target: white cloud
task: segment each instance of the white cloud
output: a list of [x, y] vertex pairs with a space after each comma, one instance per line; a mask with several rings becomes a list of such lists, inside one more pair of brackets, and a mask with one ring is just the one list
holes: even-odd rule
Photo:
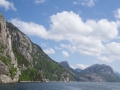
[[94, 6], [94, 0], [84, 0], [86, 1], [82, 2], [82, 6], [83, 5], [91, 7]]
[[44, 50], [43, 50], [46, 54], [50, 55], [51, 54], [55, 54], [55, 52], [52, 48], [48, 48]]
[[43, 37], [47, 36], [47, 33], [45, 28], [41, 25], [37, 24], [33, 22], [24, 22], [19, 19], [15, 18], [16, 19], [11, 19], [10, 22], [11, 22], [16, 26], [23, 32], [28, 35], [34, 36], [38, 36], [42, 38]]
[[73, 1], [74, 6], [75, 5], [80, 4], [79, 2], [75, 1]]
[[6, 0], [0, 0], [0, 7], [4, 7], [6, 11], [7, 10], [11, 9], [16, 11], [18, 9], [15, 8], [13, 3]]
[[76, 67], [82, 69], [84, 69], [88, 67], [88, 65], [80, 64], [76, 64]]
[[67, 44], [60, 44], [61, 48], [65, 48], [69, 50], [73, 53], [77, 50], [77, 47], [73, 45]]
[[[95, 20], [90, 20], [83, 21], [79, 15], [71, 11], [70, 12], [64, 11], [60, 13], [58, 13], [56, 14], [51, 16], [50, 19], [51, 22], [49, 30], [45, 30], [44, 26], [37, 24], [33, 22], [26, 22], [22, 21], [19, 19], [11, 19], [10, 21], [15, 25], [22, 31], [28, 35], [35, 35], [45, 39], [49, 39], [57, 41], [63, 41], [63, 40], [68, 42], [68, 44], [66, 44], [62, 42], [61, 47], [61, 48], [65, 48], [69, 50], [73, 53], [76, 52], [80, 52], [78, 53], [91, 56], [95, 56], [97, 57], [103, 61], [112, 61], [108, 59], [107, 58], [109, 57], [110, 55], [113, 60], [112, 54], [109, 54], [107, 53], [110, 52], [115, 52], [113, 51], [108, 47], [111, 42], [109, 41], [116, 39], [118, 36], [118, 29], [120, 26], [120, 21], [108, 21], [107, 19]], [[117, 54], [113, 54], [114, 55], [116, 55]], [[108, 57], [106, 58], [104, 57]]]
[[112, 54], [116, 55], [120, 55], [120, 43], [113, 42], [108, 44], [107, 43], [106, 47], [108, 51], [108, 53], [114, 55]]
[[95, 5], [95, 1], [97, 0], [80, 0], [76, 1], [73, 1], [74, 6], [75, 5], [80, 4], [82, 5], [91, 7]]
[[37, 4], [44, 3], [46, 1], [44, 0], [35, 0], [34, 3]]
[[75, 69], [77, 68], [73, 66], [69, 66], [73, 69]]
[[65, 57], [69, 57], [69, 55], [66, 51], [62, 51], [63, 56]]
[[105, 62], [112, 62], [116, 60], [120, 60], [120, 43], [112, 42], [105, 45], [105, 51], [101, 57], [100, 55], [98, 59]]
[[41, 43], [40, 45], [44, 47], [48, 47], [46, 46], [50, 43]]
[[109, 58], [110, 57], [104, 56], [100, 56], [97, 58], [101, 61], [109, 63], [109, 62], [113, 62], [114, 61]]
[[61, 48], [56, 46], [55, 47], [56, 50], [61, 50]]
[[81, 64], [77, 64], [74, 66], [69, 66], [74, 69], [78, 68], [83, 70], [84, 69], [85, 69], [90, 66], [82, 64]]
[[120, 8], [118, 9], [115, 11], [114, 10], [114, 14], [115, 18], [119, 18], [120, 20]]

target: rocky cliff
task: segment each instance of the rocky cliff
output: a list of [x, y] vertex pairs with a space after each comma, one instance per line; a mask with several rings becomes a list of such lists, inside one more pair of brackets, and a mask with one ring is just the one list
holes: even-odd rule
[[3, 17], [1, 13], [0, 14], [0, 82], [7, 83], [11, 82], [15, 82], [18, 81], [20, 72], [19, 71], [17, 60], [15, 57], [14, 53], [12, 49], [12, 45], [11, 36], [7, 27], [6, 26], [6, 22]]
[[6, 22], [4, 18], [0, 12], [0, 83], [8, 83], [22, 81], [69, 81], [74, 80], [74, 79], [70, 73], [56, 62], [52, 60], [49, 56], [45, 54], [39, 46], [31, 42], [31, 40], [16, 27], [12, 24], [8, 22]]

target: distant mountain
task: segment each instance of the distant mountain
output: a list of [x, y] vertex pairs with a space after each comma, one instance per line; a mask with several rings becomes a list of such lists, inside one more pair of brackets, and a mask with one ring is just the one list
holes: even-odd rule
[[120, 78], [116, 75], [111, 67], [104, 64], [100, 65], [98, 64], [94, 64], [96, 65], [93, 65], [85, 69], [80, 72], [80, 76], [79, 77], [80, 81], [89, 82], [116, 82], [120, 81]]
[[58, 63], [60, 64], [60, 65], [69, 70], [72, 74], [76, 75], [79, 74], [79, 73], [69, 66], [68, 62], [67, 61], [63, 61]]
[[62, 61], [60, 62], [59, 63], [59, 64], [68, 69], [72, 69], [69, 65], [67, 61]]
[[120, 82], [120, 74], [116, 72], [115, 74], [114, 70], [109, 66], [104, 64], [98, 65], [100, 64], [95, 64], [83, 70], [79, 69], [80, 68], [74, 69], [72, 69], [69, 65], [67, 61], [63, 61], [59, 63], [61, 65], [71, 72], [71, 75], [72, 73], [75, 77], [77, 81], [82, 82]]
[[78, 78], [79, 72], [78, 72], [69, 66], [68, 62], [66, 61], [62, 61], [58, 63], [65, 68], [70, 71], [70, 72], [74, 77], [77, 81], [79, 81]]
[[74, 71], [80, 72], [83, 70], [79, 68], [77, 68], [73, 70], [76, 70]]
[[119, 77], [120, 77], [120, 73], [119, 73], [115, 71], [114, 73]]

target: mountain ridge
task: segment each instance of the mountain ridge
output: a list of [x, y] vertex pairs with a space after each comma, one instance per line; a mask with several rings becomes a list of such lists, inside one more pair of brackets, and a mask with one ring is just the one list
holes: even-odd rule
[[1, 13], [0, 14], [0, 83], [9, 83], [21, 81], [74, 81], [74, 80], [73, 76], [69, 73], [70, 72], [61, 66], [56, 62], [51, 59], [48, 55], [44, 53], [40, 46], [37, 45], [32, 42], [25, 34], [20, 31], [17, 27], [10, 23], [5, 21], [5, 20]]
[[70, 67], [67, 61], [63, 61], [59, 62], [59, 64], [68, 70], [74, 75], [77, 75], [78, 73], [78, 72], [74, 70], [74, 69]]
[[81, 74], [80, 79], [81, 81], [85, 81], [96, 82], [96, 81], [101, 82], [116, 82], [120, 81], [120, 78], [118, 77], [117, 76], [114, 72], [114, 71], [110, 66], [103, 64], [99, 65], [101, 64], [95, 64], [87, 68], [80, 72], [80, 76]]
[[[115, 71], [112, 69], [113, 68], [105, 64], [94, 64], [94, 65], [90, 66], [85, 69], [82, 70], [76, 74], [77, 81], [80, 81], [80, 82], [120, 82], [120, 77], [119, 76], [120, 74], [119, 73], [115, 73]], [[66, 64], [63, 64], [63, 63], [66, 63], [67, 61], [66, 62], [65, 61], [64, 62], [63, 61], [61, 65], [66, 68], [68, 69], [71, 70], [71, 69], [67, 68], [68, 66], [71, 67], [67, 64], [67, 67], [63, 66], [66, 65]], [[72, 69], [72, 71], [71, 72], [77, 71], [75, 69]], [[73, 71], [74, 70], [74, 71]], [[75, 73], [74, 74], [75, 74]]]

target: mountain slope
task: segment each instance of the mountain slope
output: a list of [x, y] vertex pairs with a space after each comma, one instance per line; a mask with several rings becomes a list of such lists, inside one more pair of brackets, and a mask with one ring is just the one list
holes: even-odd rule
[[120, 78], [118, 73], [115, 73], [113, 69], [111, 67], [104, 64], [100, 65], [99, 64], [95, 64], [83, 70], [79, 69], [72, 69], [69, 65], [67, 61], [63, 61], [59, 63], [61, 65], [67, 69], [72, 73], [70, 74], [73, 74], [76, 80], [76, 81], [83, 82], [120, 82]]
[[119, 77], [120, 77], [120, 73], [116, 72], [113, 72]]
[[76, 81], [79, 81], [79, 76], [78, 78], [79, 73], [80, 72], [78, 72], [69, 66], [68, 62], [66, 61], [62, 61], [58, 63], [65, 68], [70, 71], [70, 72], [74, 77]]
[[59, 62], [60, 65], [69, 70], [72, 74], [77, 75], [78, 73], [78, 72], [74, 70], [74, 69], [70, 67], [67, 61], [66, 61]]
[[[16, 27], [12, 24], [8, 22], [5, 21], [1, 13], [0, 16], [0, 83], [2, 83], [17, 82], [18, 80], [21, 81], [69, 81], [74, 80], [74, 79], [70, 73], [66, 69], [61, 66], [56, 62], [52, 60], [49, 56], [45, 54], [39, 46], [31, 42], [31, 40]], [[7, 77], [6, 79], [4, 78]]]
[[92, 82], [116, 82], [120, 81], [120, 78], [116, 75], [111, 67], [104, 64], [100, 65], [98, 64], [94, 64], [96, 65], [93, 65], [87, 68], [80, 72], [80, 78], [79, 76], [80, 81], [84, 81], [87, 82], [85, 81]]

